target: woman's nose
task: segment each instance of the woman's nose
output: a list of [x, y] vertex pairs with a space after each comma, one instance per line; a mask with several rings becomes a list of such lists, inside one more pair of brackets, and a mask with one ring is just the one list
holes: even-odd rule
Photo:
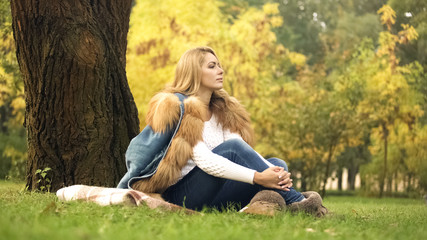
[[221, 76], [224, 72], [224, 70], [223, 69], [219, 67], [219, 73]]

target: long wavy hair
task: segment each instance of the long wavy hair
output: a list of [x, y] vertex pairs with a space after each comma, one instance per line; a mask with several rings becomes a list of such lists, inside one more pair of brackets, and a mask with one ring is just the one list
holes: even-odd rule
[[[189, 96], [194, 95], [198, 92], [201, 83], [202, 67], [205, 56], [209, 53], [213, 54], [218, 59], [217, 55], [213, 49], [209, 47], [204, 46], [187, 50], [181, 57], [177, 64], [173, 83], [164, 90], [168, 92], [179, 93]], [[236, 120], [226, 118], [228, 112], [239, 108], [240, 104], [235, 98], [229, 96], [229, 94], [223, 89], [213, 91], [209, 104], [209, 108], [215, 115], [225, 128], [229, 128], [235, 124], [230, 122]], [[250, 118], [246, 111], [237, 113], [243, 120], [250, 124]], [[247, 138], [247, 141], [250, 145], [253, 141], [253, 132], [247, 131], [244, 138]], [[236, 131], [238, 129], [230, 129]]]

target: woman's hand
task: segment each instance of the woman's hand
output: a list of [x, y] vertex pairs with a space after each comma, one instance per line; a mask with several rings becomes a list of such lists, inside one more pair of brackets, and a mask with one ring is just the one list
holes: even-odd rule
[[258, 184], [267, 188], [283, 190], [285, 191], [289, 191], [289, 188], [292, 187], [292, 180], [290, 177], [290, 173], [285, 171], [282, 167], [274, 166], [276, 167], [271, 167], [267, 169], [260, 173], [261, 172], [256, 172], [254, 176], [254, 183]]

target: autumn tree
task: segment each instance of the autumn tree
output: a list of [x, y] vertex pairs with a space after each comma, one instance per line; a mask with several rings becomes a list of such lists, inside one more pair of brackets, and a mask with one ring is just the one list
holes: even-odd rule
[[383, 147], [377, 148], [383, 153], [381, 168], [381, 173], [379, 177], [379, 196], [382, 197], [387, 178], [390, 178], [389, 173], [389, 157], [388, 153], [390, 130], [394, 128], [400, 122], [404, 122], [408, 124], [413, 124], [415, 119], [422, 115], [419, 106], [417, 108], [412, 100], [413, 95], [406, 79], [405, 75], [409, 68], [408, 66], [399, 67], [399, 60], [396, 56], [396, 48], [397, 44], [403, 44], [413, 39], [417, 39], [417, 33], [413, 27], [408, 25], [402, 25], [402, 29], [397, 35], [391, 32], [392, 26], [395, 22], [395, 13], [393, 9], [385, 4], [378, 12], [381, 16], [381, 23], [386, 26], [386, 30], [380, 33], [379, 40], [380, 45], [377, 54], [377, 60], [371, 64], [376, 67], [375, 73], [371, 77], [367, 78], [366, 89], [368, 93], [359, 106], [359, 112], [376, 126], [373, 130], [373, 136], [381, 139]]
[[108, 186], [115, 186], [125, 171], [124, 154], [130, 140], [139, 130], [136, 106], [128, 86], [125, 72], [127, 35], [132, 0], [114, 1], [93, 1], [85, 0], [45, 1], [11, 0], [12, 21], [17, 57], [24, 83], [26, 108], [25, 121], [28, 143], [27, 186], [30, 190], [40, 189], [45, 181], [38, 182], [41, 177], [34, 173], [49, 169], [43, 180], [49, 179], [52, 190], [74, 184], [84, 184]]
[[[375, 53], [371, 50], [374, 48], [372, 39], [366, 38], [360, 43], [355, 51], [351, 55], [351, 60], [347, 62], [345, 68], [340, 71], [334, 84], [334, 91], [341, 96], [338, 101], [343, 103], [343, 109], [349, 110], [353, 113], [352, 130], [354, 134], [347, 139], [348, 143], [345, 144], [345, 148], [342, 153], [337, 156], [337, 169], [338, 187], [341, 191], [343, 181], [347, 181], [350, 190], [355, 190], [355, 185], [356, 175], [359, 171], [361, 165], [369, 162], [371, 156], [368, 148], [370, 145], [370, 132], [371, 128], [368, 123], [357, 115], [357, 109], [359, 105], [365, 98], [367, 94], [366, 91], [367, 79], [370, 79], [378, 69], [372, 67], [372, 62], [375, 57]], [[342, 179], [343, 168], [348, 169], [348, 175], [347, 179]], [[359, 140], [358, 144], [354, 144], [357, 139]], [[355, 135], [359, 135], [358, 139]]]

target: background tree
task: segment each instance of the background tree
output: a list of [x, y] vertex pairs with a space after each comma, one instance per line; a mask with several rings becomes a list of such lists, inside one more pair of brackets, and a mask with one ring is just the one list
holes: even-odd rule
[[[395, 23], [395, 12], [390, 6], [385, 5], [377, 11], [381, 16], [381, 22], [386, 26], [387, 30], [380, 33], [379, 40], [380, 45], [377, 53], [377, 57], [372, 64], [376, 68], [373, 75], [367, 78], [366, 87], [367, 94], [365, 98], [359, 106], [359, 112], [369, 120], [374, 126], [372, 130], [372, 137], [375, 142], [381, 141], [383, 146], [377, 143], [372, 147], [374, 154], [382, 152], [382, 164], [377, 165], [381, 170], [379, 177], [379, 196], [382, 198], [387, 179], [391, 179], [389, 167], [389, 157], [388, 152], [391, 130], [395, 128], [401, 122], [413, 125], [416, 118], [420, 117], [422, 114], [419, 107], [413, 97], [417, 95], [411, 94], [412, 90], [408, 84], [405, 74], [411, 66], [406, 66], [398, 67], [399, 60], [396, 56], [395, 51], [397, 43], [403, 44], [417, 38], [417, 34], [413, 27], [408, 25], [402, 25], [403, 29], [397, 34], [391, 34], [392, 25]], [[396, 166], [396, 163], [391, 166]]]
[[52, 169], [47, 176], [51, 181], [52, 190], [74, 184], [83, 184], [113, 186], [118, 182], [125, 170], [124, 154], [130, 139], [139, 132], [137, 110], [128, 86], [125, 71], [127, 34], [132, 0], [110, 2], [102, 0], [98, 1], [81, 0], [77, 1], [40, 1], [18, 0], [11, 2], [14, 36], [18, 61], [24, 82], [26, 101], [25, 125], [27, 130], [28, 146], [27, 187], [32, 190], [39, 188], [37, 170], [42, 170], [48, 167]]
[[25, 129], [22, 125], [24, 117], [25, 108], [24, 93], [23, 85], [21, 76], [19, 72], [19, 67], [16, 58], [16, 54], [12, 30], [12, 20], [10, 10], [10, 6], [8, 1], [0, 1], [0, 143], [0, 179], [11, 178], [22, 180], [25, 173], [25, 165], [27, 158], [25, 139]]
[[[348, 141], [342, 153], [337, 155], [337, 168], [338, 188], [342, 189], [343, 181], [347, 181], [350, 190], [355, 190], [355, 185], [356, 175], [359, 171], [361, 165], [370, 162], [371, 156], [368, 148], [370, 145], [370, 132], [371, 128], [367, 122], [360, 118], [357, 114], [357, 109], [360, 103], [365, 99], [366, 94], [366, 81], [375, 73], [376, 69], [372, 67], [372, 62], [375, 57], [374, 51], [372, 51], [373, 43], [371, 39], [367, 38], [360, 43], [348, 58], [342, 60], [345, 62], [344, 67], [336, 69], [331, 75], [337, 75], [334, 85], [335, 93], [340, 95], [340, 102], [343, 101], [343, 108], [353, 113], [351, 130], [359, 136], [359, 144], [355, 146], [349, 141], [353, 135], [349, 135]], [[348, 171], [348, 175], [347, 179], [342, 179], [342, 173], [345, 167]]]

